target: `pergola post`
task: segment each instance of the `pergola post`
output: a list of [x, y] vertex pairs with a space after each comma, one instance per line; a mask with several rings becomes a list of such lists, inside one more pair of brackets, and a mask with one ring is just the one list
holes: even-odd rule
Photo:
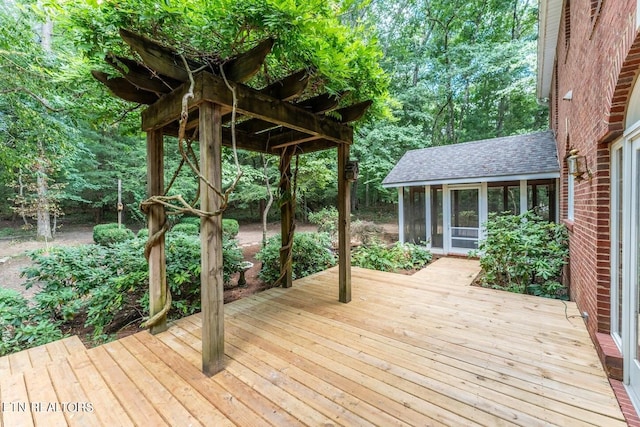
[[351, 207], [350, 184], [347, 180], [345, 174], [347, 163], [349, 159], [350, 147], [348, 144], [338, 144], [338, 151], [337, 171], [338, 181], [338, 229], [339, 277], [339, 301], [345, 303], [351, 302], [351, 244], [350, 223]]
[[[165, 238], [163, 234], [152, 246], [149, 255], [149, 311], [151, 317], [162, 310], [166, 301], [166, 273]], [[152, 130], [147, 132], [147, 192], [149, 197], [162, 195], [164, 191], [164, 158], [163, 135], [161, 130]], [[149, 208], [147, 217], [149, 236], [152, 236], [161, 229], [166, 221], [164, 207], [159, 204], [152, 204]], [[149, 329], [153, 335], [167, 330], [166, 314]]]
[[[202, 368], [205, 375], [212, 376], [223, 369], [224, 351], [224, 299], [222, 253], [222, 215], [217, 215], [209, 217], [202, 217], [200, 234], [201, 244], [201, 298], [202, 320]], [[219, 105], [204, 101], [199, 107], [200, 170], [202, 174], [217, 190], [222, 188], [221, 158], [222, 140], [222, 132], [221, 109]], [[200, 190], [201, 210], [211, 212], [219, 211], [221, 204], [221, 198], [209, 186], [201, 181]]]
[[284, 148], [280, 155], [280, 162], [279, 166], [280, 174], [280, 182], [279, 186], [280, 198], [281, 220], [281, 236], [280, 265], [281, 287], [288, 288], [292, 286], [292, 251], [290, 247], [293, 245], [293, 223], [295, 202], [293, 196], [291, 185], [291, 180], [292, 176], [291, 169], [291, 163], [293, 155], [293, 150]]

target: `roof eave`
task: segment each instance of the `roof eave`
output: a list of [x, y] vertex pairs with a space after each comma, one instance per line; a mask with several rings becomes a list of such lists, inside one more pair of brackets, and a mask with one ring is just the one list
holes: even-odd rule
[[410, 187], [432, 185], [446, 185], [469, 184], [485, 182], [513, 181], [528, 180], [551, 179], [560, 178], [560, 171], [548, 171], [550, 172], [530, 173], [515, 175], [506, 175], [488, 176], [474, 177], [456, 178], [432, 180], [383, 183], [381, 187], [387, 188]]
[[539, 0], [538, 35], [537, 62], [537, 98], [542, 101], [549, 98], [556, 54], [562, 9], [563, 0]]

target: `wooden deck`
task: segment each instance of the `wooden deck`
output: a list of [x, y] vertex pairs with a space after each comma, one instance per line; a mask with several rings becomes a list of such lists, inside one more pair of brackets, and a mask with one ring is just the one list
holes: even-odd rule
[[[296, 281], [292, 289], [277, 288], [225, 305], [226, 370], [209, 379], [200, 372], [201, 327], [199, 314], [175, 322], [168, 331], [155, 336], [144, 332], [89, 350], [77, 350], [60, 358], [35, 361], [29, 366], [16, 361], [0, 376], [1, 426], [34, 425], [209, 425], [272, 426], [309, 425], [383, 426], [406, 425], [494, 426], [503, 425], [569, 425], [622, 426], [626, 424], [580, 317], [574, 304], [489, 290], [459, 285], [465, 274], [443, 272], [428, 279], [353, 268], [353, 302], [346, 304], [338, 303], [338, 271], [333, 269]], [[58, 403], [58, 410], [44, 410], [52, 403]]]

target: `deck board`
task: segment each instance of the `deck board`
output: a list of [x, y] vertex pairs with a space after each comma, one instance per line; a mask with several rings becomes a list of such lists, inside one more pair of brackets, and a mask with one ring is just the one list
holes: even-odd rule
[[0, 376], [0, 400], [2, 407], [0, 414], [3, 426], [33, 426], [34, 423], [29, 403], [29, 397], [23, 373], [12, 374]]
[[126, 427], [130, 427], [135, 425], [103, 378], [100, 372], [93, 364], [86, 351], [73, 353], [69, 356], [68, 361], [85, 394], [89, 397], [86, 402], [92, 404], [92, 412], [96, 414], [103, 426], [116, 425]]
[[[395, 342], [385, 343], [394, 347], [395, 351], [391, 353], [380, 350], [375, 342], [364, 343], [362, 331], [354, 333], [347, 328], [328, 324], [319, 318], [299, 323], [301, 327], [296, 332], [301, 333], [304, 327], [304, 336], [324, 337], [323, 341], [330, 345], [336, 337], [342, 335], [344, 343], [348, 341], [349, 345], [341, 345], [341, 351], [364, 360], [371, 359], [371, 364], [380, 365], [392, 372], [398, 371], [397, 375], [415, 382], [427, 382], [427, 387], [438, 385], [443, 392], [447, 392], [450, 386], [460, 388], [462, 393], [473, 393], [479, 391], [478, 375], [479, 367], [471, 365], [464, 370], [454, 364], [450, 365], [442, 364], [436, 367], [432, 359], [427, 359], [426, 363], [412, 353], [404, 351]], [[520, 389], [512, 390], [515, 399], [510, 395], [501, 394], [505, 387], [504, 381], [499, 377], [492, 378], [485, 376], [481, 384], [484, 397], [493, 401], [488, 410], [494, 414], [497, 407], [507, 403], [510, 408], [505, 411], [523, 408], [521, 401], [537, 404], [539, 406], [529, 409], [534, 415], [545, 409], [552, 409], [557, 413], [553, 416], [562, 419], [567, 410], [578, 410], [554, 401], [550, 402], [529, 391], [530, 383], [519, 384]], [[273, 306], [269, 313], [261, 311], [260, 320], [270, 319], [268, 323], [281, 327], [286, 327], [286, 317], [275, 315], [286, 311], [286, 306], [278, 305], [272, 301]], [[584, 416], [592, 416], [591, 412], [582, 410]], [[556, 398], [560, 399], [565, 396], [555, 394]], [[389, 367], [385, 366], [385, 362], [390, 363]], [[601, 409], [606, 412], [608, 406]], [[510, 378], [511, 383], [516, 378]]]
[[432, 270], [409, 276], [353, 268], [351, 303], [338, 303], [338, 271], [334, 268], [296, 281], [290, 289], [275, 288], [225, 305], [225, 370], [210, 378], [201, 373], [201, 318], [199, 314], [175, 321], [166, 332], [153, 336], [146, 331], [87, 351], [77, 337], [0, 359], [0, 401], [5, 402], [91, 402], [91, 413], [8, 411], [0, 412], [1, 425], [159, 425], [315, 426], [319, 425], [398, 426], [433, 425], [463, 426], [626, 425], [575, 304], [467, 286], [478, 266], [465, 260], [441, 261]]
[[74, 352], [85, 350], [85, 346], [77, 336], [71, 336], [66, 338], [0, 357], [0, 376], [14, 373], [23, 372], [33, 367], [44, 365], [57, 360], [63, 360], [70, 354]]

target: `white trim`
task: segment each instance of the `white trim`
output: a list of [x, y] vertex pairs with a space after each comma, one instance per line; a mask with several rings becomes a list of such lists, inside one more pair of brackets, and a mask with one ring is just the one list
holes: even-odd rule
[[575, 178], [573, 175], [568, 173], [567, 176], [567, 218], [570, 222], [575, 220], [575, 210], [574, 206], [575, 204]]
[[636, 5], [636, 29], [640, 28], [640, 0], [637, 0]]
[[404, 232], [404, 187], [398, 187], [398, 212], [399, 212], [398, 216], [399, 234], [399, 242], [403, 244], [405, 239]]
[[443, 208], [443, 252], [446, 254], [451, 253], [451, 248], [450, 244], [451, 232], [450, 228], [451, 224], [450, 189], [448, 184], [443, 184], [442, 188]]
[[[625, 261], [620, 259], [619, 248], [620, 242], [618, 239], [622, 225], [618, 220], [618, 206], [620, 198], [624, 201], [625, 199], [624, 194], [625, 182], [623, 182], [623, 190], [621, 195], [618, 191], [618, 182], [623, 173], [625, 163], [624, 152], [624, 139], [621, 139], [611, 145], [610, 152], [610, 192], [611, 196], [610, 201], [610, 324], [611, 336], [618, 347], [622, 352], [622, 330], [617, 331], [618, 321], [622, 319], [622, 312], [619, 311], [618, 304], [619, 295], [618, 270], [618, 264]], [[622, 164], [618, 170], [616, 160], [618, 149], [623, 153]]]
[[[473, 249], [469, 249], [454, 247], [450, 244], [453, 239], [452, 234], [452, 229], [469, 229], [478, 230], [478, 238], [468, 239], [455, 237], [456, 240], [473, 240], [479, 243], [482, 236], [482, 223], [480, 223], [482, 203], [482, 188], [480, 183], [476, 184], [452, 185], [447, 186], [448, 210], [447, 216], [444, 218], [448, 225], [444, 228], [448, 231], [447, 236], [448, 241], [443, 244], [447, 249], [447, 253], [458, 254], [466, 254]], [[450, 195], [451, 191], [456, 191], [459, 190], [478, 190], [478, 227], [469, 228], [465, 227], [452, 227], [451, 222], [452, 211], [451, 208], [451, 199]]]
[[431, 249], [432, 245], [431, 220], [431, 187], [427, 185], [425, 188], [425, 217], [426, 245], [427, 249]]
[[486, 239], [486, 229], [484, 225], [488, 220], [488, 187], [487, 182], [482, 182], [480, 190], [480, 203], [479, 222], [480, 230], [479, 234], [478, 243], [482, 240]]
[[625, 177], [629, 177], [627, 190], [623, 198], [623, 228], [624, 232], [623, 245], [623, 328], [623, 362], [624, 382], [630, 399], [636, 409], [640, 408], [640, 367], [638, 363], [638, 339], [637, 332], [639, 327], [637, 314], [638, 296], [638, 284], [636, 279], [640, 265], [638, 265], [638, 249], [637, 240], [639, 232], [637, 218], [639, 212], [634, 208], [638, 206], [640, 195], [640, 188], [638, 188], [638, 173], [640, 173], [640, 162], [638, 158], [640, 153], [640, 135], [636, 132], [626, 138], [623, 155], [625, 159]]
[[640, 131], [640, 121], [639, 121], [626, 128], [623, 134], [623, 137], [627, 139], [635, 137]]
[[528, 209], [528, 195], [527, 180], [520, 180], [520, 198], [519, 202], [520, 206], [520, 210], [519, 214], [521, 214], [525, 213]]
[[428, 185], [442, 185], [446, 184], [451, 185], [470, 185], [479, 184], [483, 182], [519, 181], [524, 180], [535, 180], [559, 178], [561, 173], [557, 172], [549, 172], [547, 173], [534, 174], [514, 175], [497, 176], [489, 177], [461, 178], [451, 179], [416, 181], [411, 181], [382, 184], [384, 188], [423, 186]]
[[537, 79], [536, 90], [538, 100], [544, 100], [550, 96], [553, 73], [562, 12], [562, 6], [564, 2], [560, 0], [539, 0], [539, 14], [538, 27], [539, 31], [537, 53]]
[[560, 222], [560, 179], [556, 179], [555, 182], [555, 222], [558, 223]]

